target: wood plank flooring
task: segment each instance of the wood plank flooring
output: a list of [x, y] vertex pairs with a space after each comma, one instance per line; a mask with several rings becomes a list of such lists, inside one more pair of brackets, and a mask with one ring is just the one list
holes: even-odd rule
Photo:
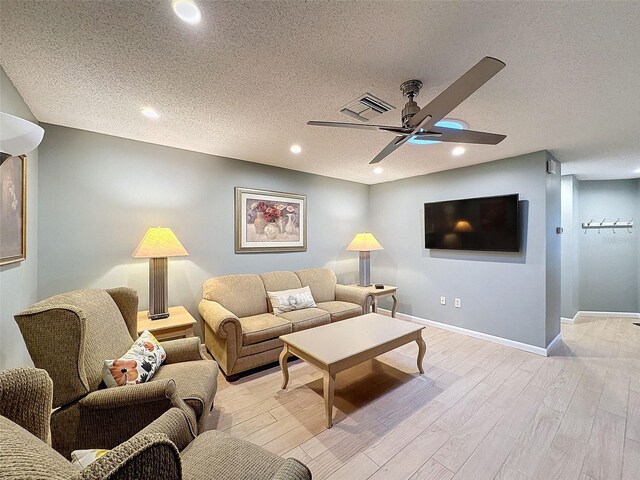
[[288, 390], [280, 390], [281, 374], [278, 366], [228, 384], [221, 374], [214, 410], [206, 427], [219, 429], [262, 446], [279, 455], [296, 458], [308, 465], [315, 479], [508, 480], [619, 480], [640, 479], [640, 329], [627, 318], [594, 318], [586, 324], [562, 325], [563, 340], [548, 359], [543, 357], [428, 326], [423, 330], [428, 352], [424, 361], [425, 375], [418, 375], [415, 364], [417, 345], [409, 344], [337, 375], [333, 429], [325, 429], [321, 372], [299, 360], [290, 363], [290, 382]]

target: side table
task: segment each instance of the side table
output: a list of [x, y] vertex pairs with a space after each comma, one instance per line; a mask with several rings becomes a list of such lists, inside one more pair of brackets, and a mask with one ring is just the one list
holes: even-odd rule
[[141, 334], [144, 330], [148, 330], [159, 340], [164, 340], [176, 338], [183, 336], [188, 337], [193, 337], [194, 333], [193, 328], [196, 323], [196, 321], [186, 309], [184, 306], [169, 307], [169, 317], [158, 320], [152, 320], [148, 318], [148, 311], [139, 311], [137, 317], [137, 326], [138, 334]]
[[[374, 285], [364, 287], [353, 284], [353, 286], [367, 290], [372, 296], [372, 300], [369, 307], [373, 313], [377, 313], [377, 305], [378, 299], [391, 296], [393, 300], [392, 313], [391, 317], [395, 318], [397, 309], [398, 301], [396, 296], [397, 286], [385, 285], [383, 289], [376, 289]], [[369, 313], [368, 311], [364, 313]]]

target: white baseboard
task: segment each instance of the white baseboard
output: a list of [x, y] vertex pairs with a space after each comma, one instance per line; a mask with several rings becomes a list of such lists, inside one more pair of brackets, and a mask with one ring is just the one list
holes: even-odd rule
[[563, 317], [561, 317], [561, 323], [566, 324], [574, 324], [575, 322], [575, 317], [571, 318]]
[[640, 319], [640, 313], [632, 312], [616, 312], [594, 311], [578, 311], [574, 317], [573, 316], [572, 322], [565, 322], [568, 323], [577, 323], [588, 322], [589, 318], [598, 317], [628, 318], [633, 319]]
[[[532, 353], [543, 356], [549, 356], [550, 352], [561, 340], [561, 333], [558, 334], [555, 339], [551, 342], [547, 348], [540, 347], [504, 338], [451, 325], [397, 312], [396, 316], [397, 318], [425, 324], [437, 328], [472, 337]], [[386, 309], [378, 308], [378, 312], [390, 316], [390, 311]]]

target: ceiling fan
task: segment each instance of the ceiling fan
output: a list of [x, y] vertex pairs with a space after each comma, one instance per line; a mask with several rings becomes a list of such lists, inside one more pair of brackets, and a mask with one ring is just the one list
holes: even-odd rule
[[400, 87], [403, 94], [408, 100], [402, 111], [402, 127], [338, 122], [308, 121], [307, 125], [318, 126], [379, 130], [395, 133], [397, 137], [389, 143], [369, 164], [374, 164], [379, 162], [409, 140], [413, 138], [420, 140], [429, 140], [442, 142], [465, 143], [495, 145], [501, 142], [507, 136], [505, 135], [442, 127], [435, 125], [501, 70], [505, 67], [505, 63], [493, 57], [485, 57], [475, 65], [433, 100], [420, 110], [414, 99], [419, 93], [422, 83], [418, 80], [410, 80], [403, 83]]

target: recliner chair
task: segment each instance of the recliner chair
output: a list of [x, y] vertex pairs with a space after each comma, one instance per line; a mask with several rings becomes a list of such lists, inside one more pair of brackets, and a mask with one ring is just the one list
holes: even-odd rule
[[80, 448], [112, 448], [119, 444], [122, 438], [130, 438], [174, 406], [180, 409], [191, 419], [192, 429], [196, 435], [212, 407], [217, 385], [218, 365], [213, 361], [204, 359], [200, 350], [200, 341], [198, 337], [161, 342], [167, 354], [164, 362], [150, 382], [105, 389], [102, 380], [103, 360], [120, 358], [130, 347], [137, 336], [137, 319], [138, 297], [134, 290], [125, 287], [106, 290], [99, 289], [79, 290], [54, 296], [37, 303], [15, 316], [31, 357], [36, 367], [46, 370], [53, 381], [53, 412], [51, 418], [52, 446], [68, 459], [72, 450]]

